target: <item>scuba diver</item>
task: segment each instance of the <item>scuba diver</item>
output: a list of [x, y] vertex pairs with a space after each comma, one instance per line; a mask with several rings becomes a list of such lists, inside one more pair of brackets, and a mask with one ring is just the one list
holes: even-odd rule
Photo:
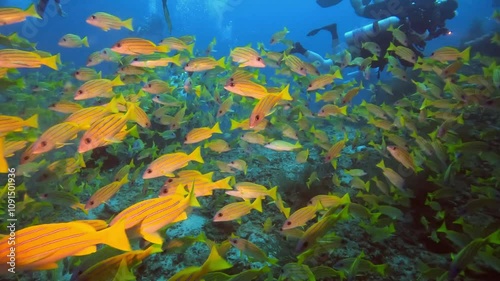
[[171, 21], [167, 3], [168, 0], [162, 0], [163, 11], [164, 13], [164, 17], [166, 21], [169, 32], [170, 34], [172, 31], [172, 23]]
[[160, 1], [158, 0], [156, 1], [152, 1], [147, 7], [147, 12], [142, 16], [145, 20], [145, 24], [137, 28], [136, 31], [139, 36], [141, 36], [144, 34], [155, 34], [159, 36], [164, 36], [163, 21], [167, 24], [168, 33], [172, 33], [172, 24], [168, 7], [168, 0], [161, 0], [162, 8], [163, 20], [160, 15], [161, 14], [159, 5]]
[[[360, 56], [364, 58], [373, 56], [369, 51], [361, 48], [363, 42], [376, 42], [379, 46], [383, 55], [393, 40], [392, 34], [389, 30], [390, 27], [397, 28], [405, 33], [409, 41], [407, 47], [420, 56], [428, 41], [443, 35], [451, 34], [445, 26], [445, 21], [455, 17], [458, 6], [457, 0], [399, 0], [399, 5], [395, 6], [393, 0], [350, 0], [353, 7], [357, 15], [367, 18], [374, 19], [377, 21], [363, 27], [345, 33], [344, 36], [351, 52], [355, 56]], [[306, 36], [313, 36], [323, 30], [331, 33], [332, 43], [334, 48], [338, 45], [339, 39], [337, 31], [337, 24], [333, 23], [310, 31]], [[297, 41], [291, 51], [292, 52], [300, 53], [312, 60], [318, 61], [318, 54], [307, 50]], [[341, 2], [341, 0], [315, 0], [322, 7], [331, 7]], [[372, 63], [373, 68], [378, 67], [380, 71], [387, 63], [386, 59], [382, 58]], [[411, 66], [407, 62], [402, 61], [402, 65]], [[323, 63], [330, 63], [330, 60], [323, 60]]]
[[[43, 18], [45, 11], [46, 8], [49, 1], [50, 0], [41, 0], [37, 3], [36, 8], [37, 12], [39, 15], [39, 16]], [[60, 3], [60, 0], [54, 0], [57, 9], [57, 13], [61, 16], [66, 16], [66, 14], [62, 9], [62, 7]]]

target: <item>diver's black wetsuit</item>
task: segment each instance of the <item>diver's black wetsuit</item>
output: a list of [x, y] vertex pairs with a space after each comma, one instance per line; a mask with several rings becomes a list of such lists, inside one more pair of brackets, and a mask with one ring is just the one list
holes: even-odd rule
[[[40, 0], [36, 7], [36, 9], [39, 15], [43, 18], [46, 7], [49, 4], [47, 3], [51, 0]], [[56, 4], [56, 5], [60, 5], [60, 0], [54, 0]]]

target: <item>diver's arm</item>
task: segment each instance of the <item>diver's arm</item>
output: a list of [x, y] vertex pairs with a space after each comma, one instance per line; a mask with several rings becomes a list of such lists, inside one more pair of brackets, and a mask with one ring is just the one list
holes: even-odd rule
[[308, 60], [313, 61], [318, 61], [322, 62], [325, 61], [323, 57], [320, 55], [312, 51], [308, 50], [304, 53], [304, 55]]
[[330, 59], [325, 59], [320, 55], [312, 51], [308, 50], [303, 53], [303, 54], [307, 59], [315, 65], [320, 72], [328, 72], [328, 71], [333, 64], [333, 61]]

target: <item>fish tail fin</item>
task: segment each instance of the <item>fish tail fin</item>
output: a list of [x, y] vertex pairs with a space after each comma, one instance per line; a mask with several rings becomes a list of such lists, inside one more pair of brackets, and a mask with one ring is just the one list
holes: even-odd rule
[[230, 184], [229, 185], [230, 180], [231, 182], [232, 176], [230, 176], [215, 182], [214, 185], [218, 187], [220, 189], [224, 189], [231, 190], [232, 188]]
[[251, 205], [252, 208], [260, 212], [262, 212], [262, 199], [259, 197], [257, 197]]
[[341, 72], [340, 73], [340, 69], [336, 69], [338, 70], [334, 73], [334, 77], [337, 79], [343, 79], [343, 76]]
[[102, 243], [117, 249], [124, 251], [132, 251], [130, 243], [125, 231], [125, 220], [121, 220], [113, 225], [105, 229], [98, 232], [98, 236], [101, 240]]
[[57, 54], [49, 57], [45, 57], [40, 59], [41, 64], [45, 65], [55, 70], [58, 70], [57, 62], [58, 60], [59, 54]]
[[129, 182], [128, 177], [129, 177], [129, 173], [125, 174], [127, 175], [124, 175], [122, 179], [121, 178], [119, 182], [121, 182], [119, 183], [123, 185]]
[[113, 86], [120, 86], [125, 85], [123, 81], [121, 80], [120, 75], [117, 75], [111, 82]]
[[489, 243], [496, 244], [500, 244], [500, 230], [498, 230], [493, 233], [487, 236], [486, 239]]
[[169, 47], [166, 45], [159, 45], [161, 46], [157, 46], [156, 49], [157, 51], [162, 53], [166, 53], [170, 51]]
[[201, 154], [201, 148], [199, 145], [189, 156], [190, 159], [197, 162], [202, 163], [204, 163], [204, 161]]
[[0, 137], [0, 173], [7, 173], [8, 171], [8, 164], [6, 159], [4, 156], [4, 143], [5, 137], [1, 136], [3, 137]]
[[122, 21], [122, 24], [123, 26], [131, 31], [134, 31], [132, 24], [132, 20], [134, 19], [130, 18], [124, 21]]
[[202, 266], [202, 271], [204, 272], [208, 272], [219, 271], [230, 268], [233, 266], [230, 264], [220, 256], [217, 250], [216, 246], [212, 246], [211, 251], [209, 256], [205, 262]]
[[30, 119], [25, 120], [25, 125], [33, 128], [38, 128], [38, 114], [34, 114], [34, 115], [29, 118]]
[[75, 204], [73, 209], [78, 209], [82, 210], [85, 214], [88, 214], [88, 210], [86, 209], [86, 205], [82, 203], [78, 203], [76, 204]]
[[220, 129], [220, 125], [218, 121], [212, 128], [212, 130], [211, 128], [212, 133], [217, 133], [221, 134], [223, 132]]
[[[196, 207], [201, 207], [201, 206], [199, 202], [196, 197], [195, 192], [195, 190], [194, 181], [191, 188], [189, 191], [189, 193], [187, 199], [189, 203], [189, 206]], [[182, 187], [183, 189], [185, 188], [183, 187]]]
[[135, 125], [130, 129], [128, 134], [131, 136], [136, 137], [134, 138], [139, 138], [139, 135], [137, 129], [137, 125]]
[[317, 92], [316, 93], [315, 98], [315, 102], [318, 102], [322, 100], [322, 95]]
[[276, 200], [277, 196], [276, 197], [278, 186], [276, 186], [274, 187], [269, 190], [269, 194], [268, 195], [274, 200]]
[[196, 43], [193, 43], [187, 46], [187, 50], [191, 56], [193, 55], [193, 51], [194, 45]]
[[88, 38], [86, 35], [82, 40], [82, 44], [87, 47], [89, 47]]
[[20, 88], [21, 89], [25, 89], [26, 85], [24, 79], [25, 78], [20, 77], [22, 78], [20, 78], [16, 80], [15, 79], [16, 85], [16, 86]]
[[470, 54], [471, 46], [470, 46], [462, 52], [460, 53], [460, 57], [466, 62], [468, 62], [470, 58]]
[[241, 127], [241, 123], [239, 123], [239, 122], [232, 119], [230, 119], [231, 124], [230, 129], [231, 131], [237, 129]]
[[293, 100], [293, 98], [290, 94], [289, 91], [289, 84], [280, 92], [279, 96], [280, 95], [282, 100]]
[[287, 219], [288, 219], [288, 218], [290, 215], [291, 208], [289, 207], [287, 208], [283, 208], [283, 213]]
[[347, 105], [345, 106], [338, 109], [340, 109], [340, 113], [346, 116], [347, 116], [347, 110], [348, 106]]
[[294, 147], [298, 149], [298, 148], [302, 148], [302, 145], [298, 142], [300, 141], [297, 141], [294, 146]]
[[36, 7], [34, 3], [30, 5], [25, 11], [27, 14], [33, 17], [40, 19], [42, 19], [42, 18], [38, 13], [36, 9]]
[[223, 57], [218, 60], [217, 61], [217, 66], [218, 66], [224, 69], [226, 68], [225, 61], [226, 57]]
[[105, 106], [107, 110], [113, 113], [117, 113], [119, 112], [118, 107], [118, 99], [114, 98]]
[[172, 61], [171, 62], [176, 65], [179, 66], [181, 66], [180, 59], [180, 53], [172, 57]]
[[341, 201], [340, 199], [341, 204], [350, 204], [351, 202], [349, 193], [346, 193], [341, 199]]

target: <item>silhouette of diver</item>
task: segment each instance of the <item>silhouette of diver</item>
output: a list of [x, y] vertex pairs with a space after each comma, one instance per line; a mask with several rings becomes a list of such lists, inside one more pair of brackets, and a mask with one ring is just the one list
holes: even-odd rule
[[[36, 6], [37, 13], [43, 18], [45, 11], [46, 8], [50, 0], [40, 0]], [[62, 7], [60, 3], [60, 0], [54, 0], [54, 1], [56, 5], [57, 11], [60, 16], [66, 16], [66, 14], [62, 9]]]

